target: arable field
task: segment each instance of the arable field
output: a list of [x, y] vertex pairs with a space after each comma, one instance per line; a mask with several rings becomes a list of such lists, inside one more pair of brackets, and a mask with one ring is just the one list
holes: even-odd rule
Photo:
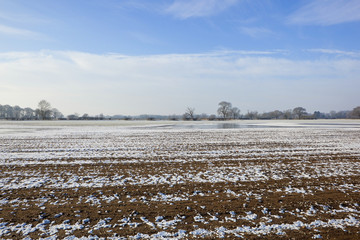
[[101, 122], [0, 122], [0, 239], [7, 239], [163, 239], [221, 239], [360, 239], [360, 121], [252, 121], [198, 123], [141, 122], [105, 121]]

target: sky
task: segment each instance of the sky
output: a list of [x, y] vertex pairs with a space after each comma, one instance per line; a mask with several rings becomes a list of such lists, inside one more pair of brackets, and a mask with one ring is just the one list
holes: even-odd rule
[[242, 114], [252, 111], [261, 112], [292, 109], [299, 106], [306, 108], [307, 112], [319, 111], [323, 112], [349, 110], [360, 105], [360, 0], [354, 0], [140, 0], [0, 0], [0, 104], [5, 105], [36, 108], [39, 101], [45, 99], [66, 116], [73, 113], [95, 115], [102, 113], [106, 115], [121, 115], [158, 114], [167, 115], [184, 113], [187, 107], [195, 108], [195, 113], [215, 114], [220, 101], [227, 101], [240, 109]]

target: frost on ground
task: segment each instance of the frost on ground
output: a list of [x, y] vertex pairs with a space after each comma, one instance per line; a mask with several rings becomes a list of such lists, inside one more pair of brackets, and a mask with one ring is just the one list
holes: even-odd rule
[[360, 239], [360, 127], [333, 127], [209, 129], [191, 129], [138, 127], [134, 128], [113, 125], [95, 126], [66, 126], [46, 127], [27, 125], [25, 132], [22, 125], [11, 124], [16, 131], [4, 131], [0, 136], [0, 239], [96, 239], [100, 238], [119, 239], [148, 239], [171, 238], [175, 239], [208, 238], [249, 238]]

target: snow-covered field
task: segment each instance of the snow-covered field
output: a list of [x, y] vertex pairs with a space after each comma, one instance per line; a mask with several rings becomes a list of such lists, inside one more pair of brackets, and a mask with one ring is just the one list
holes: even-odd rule
[[334, 121], [246, 121], [218, 122], [130, 122], [123, 121], [75, 122], [0, 122], [0, 239], [95, 239], [99, 238], [120, 239], [134, 239], [255, 238], [309, 239], [313, 238], [336, 239], [360, 239], [360, 121]]

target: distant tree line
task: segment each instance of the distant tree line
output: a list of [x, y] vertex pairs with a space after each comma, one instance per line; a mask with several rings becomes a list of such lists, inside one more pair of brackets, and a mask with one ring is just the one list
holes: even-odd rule
[[75, 113], [73, 114], [71, 114], [67, 116], [67, 119], [70, 120], [100, 120], [111, 119], [111, 117], [105, 117], [104, 114], [94, 115], [96, 116], [90, 116], [90, 115], [86, 113], [81, 116], [79, 115], [81, 114]]
[[323, 113], [319, 111], [315, 111], [314, 113], [308, 113], [305, 108], [301, 107], [297, 107], [293, 109], [283, 110], [285, 111], [276, 110], [268, 112], [260, 113], [256, 111], [248, 111], [244, 114], [240, 114], [240, 110], [237, 108], [232, 108], [230, 103], [223, 101], [219, 103], [218, 113], [218, 117], [222, 119], [347, 119], [345, 118], [360, 119], [360, 106], [355, 108], [351, 111], [332, 111], [329, 113]]
[[248, 111], [242, 115], [239, 107], [233, 107], [231, 103], [226, 101], [222, 101], [218, 104], [217, 115], [213, 114], [208, 115], [204, 113], [196, 115], [195, 108], [191, 107], [187, 107], [183, 115], [171, 115], [167, 116], [161, 115], [153, 115], [125, 116], [121, 115], [107, 116], [101, 114], [94, 116], [90, 116], [86, 113], [82, 115], [77, 113], [71, 114], [66, 117], [58, 110], [56, 108], [52, 108], [50, 103], [45, 100], [41, 100], [38, 104], [38, 108], [34, 110], [30, 108], [22, 108], [18, 106], [2, 105], [0, 103], [0, 119], [11, 120], [107, 120], [111, 119], [128, 120], [185, 120], [189, 121], [204, 120], [220, 120], [243, 119], [248, 119], [252, 120], [257, 119], [360, 119], [360, 106], [356, 107], [350, 111], [332, 111], [329, 113], [323, 113], [319, 111], [315, 111], [314, 113], [308, 113], [305, 108], [299, 107], [282, 111], [278, 110], [268, 112], [260, 113], [256, 111]]
[[241, 117], [247, 119], [360, 119], [360, 107], [356, 107], [351, 111], [332, 111], [329, 113], [323, 113], [319, 111], [316, 111], [312, 113], [308, 113], [305, 108], [301, 107], [297, 107], [295, 108], [282, 111], [278, 110], [267, 112], [262, 113], [254, 112], [249, 112]]
[[183, 120], [199, 120], [203, 119], [212, 120], [218, 120], [241, 119], [248, 119], [252, 120], [257, 119], [351, 119], [360, 119], [360, 106], [356, 107], [351, 111], [332, 111], [329, 113], [323, 113], [319, 111], [315, 111], [314, 113], [308, 113], [305, 108], [301, 107], [297, 107], [293, 109], [283, 110], [285, 111], [276, 110], [268, 112], [260, 113], [256, 111], [248, 111], [244, 114], [240, 114], [240, 109], [236, 107], [232, 107], [232, 105], [230, 102], [222, 101], [218, 104], [217, 115], [209, 115], [203, 114], [199, 115], [195, 114], [195, 109], [188, 106], [183, 116]]
[[63, 114], [58, 110], [56, 108], [52, 108], [50, 104], [50, 103], [45, 100], [41, 100], [38, 105], [38, 108], [34, 110], [28, 107], [26, 108], [22, 108], [18, 106], [2, 105], [0, 103], [0, 119], [11, 120], [45, 120], [58, 119], [63, 118]]
[[112, 119], [109, 116], [105, 117], [103, 113], [95, 116], [90, 116], [86, 113], [81, 116], [77, 113], [71, 114], [65, 117], [58, 109], [52, 108], [50, 103], [45, 100], [41, 100], [38, 104], [38, 108], [34, 109], [28, 107], [26, 108], [22, 108], [18, 106], [2, 105], [0, 103], [0, 119], [7, 120], [99, 120]]
[[323, 113], [319, 111], [315, 111], [314, 113], [308, 113], [305, 108], [301, 107], [297, 107], [293, 109], [283, 110], [284, 111], [276, 110], [268, 112], [260, 113], [256, 111], [248, 111], [245, 113], [243, 115], [238, 107], [233, 107], [231, 103], [226, 101], [222, 101], [218, 104], [217, 115], [213, 114], [205, 114], [207, 113], [197, 114], [196, 109], [192, 107], [186, 107], [184, 115], [171, 115], [167, 116], [161, 115], [148, 115], [130, 116], [116, 115], [111, 117], [112, 119], [131, 120], [183, 120], [188, 121], [211, 120], [209, 121], [218, 120], [234, 120], [239, 119], [248, 120], [264, 119], [262, 120], [271, 119], [360, 119], [360, 106], [355, 108], [351, 111], [332, 111], [329, 113]]

